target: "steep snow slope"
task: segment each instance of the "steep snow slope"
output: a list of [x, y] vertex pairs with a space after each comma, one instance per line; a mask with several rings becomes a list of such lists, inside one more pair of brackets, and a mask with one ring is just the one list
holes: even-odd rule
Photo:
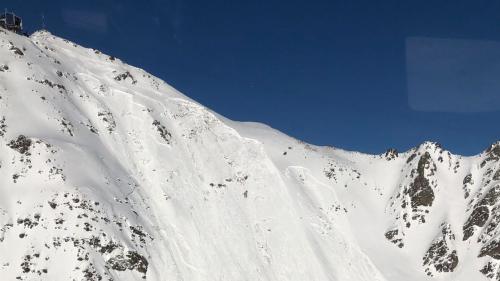
[[87, 49], [43, 31], [26, 38], [0, 29], [0, 280], [353, 280], [500, 280], [499, 227], [500, 143], [477, 156], [468, 158], [453, 155], [433, 143], [426, 143], [405, 153], [389, 151], [384, 155], [368, 155], [306, 144], [260, 124], [233, 122], [196, 103], [155, 77], [93, 49]]

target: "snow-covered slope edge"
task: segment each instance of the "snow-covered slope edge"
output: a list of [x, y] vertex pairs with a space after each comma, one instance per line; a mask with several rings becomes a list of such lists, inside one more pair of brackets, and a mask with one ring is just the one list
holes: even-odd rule
[[43, 32], [37, 32], [28, 39], [0, 29], [0, 280], [215, 280], [444, 280], [500, 280], [499, 233], [499, 143], [476, 157], [458, 157], [429, 142], [404, 154], [389, 150], [386, 155], [374, 156], [305, 144], [262, 125], [230, 121], [194, 102], [160, 80], [141, 70], [127, 65], [117, 59]]

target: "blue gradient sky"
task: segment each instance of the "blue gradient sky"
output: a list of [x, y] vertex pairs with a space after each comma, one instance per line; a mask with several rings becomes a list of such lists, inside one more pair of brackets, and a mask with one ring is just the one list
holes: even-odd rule
[[[496, 55], [495, 47], [484, 47], [483, 41], [491, 42], [500, 41], [500, 1], [492, 1], [435, 1], [313, 1], [157, 1], [12, 1], [4, 6], [23, 16], [26, 29], [32, 31], [41, 28], [44, 13], [47, 29], [54, 34], [118, 57], [130, 64], [140, 67], [163, 79], [187, 95], [233, 120], [263, 122], [301, 140], [320, 145], [331, 145], [347, 149], [380, 154], [390, 147], [405, 150], [426, 140], [437, 141], [452, 152], [469, 155], [476, 154], [500, 138], [500, 91], [493, 82], [485, 91], [481, 85], [490, 82], [481, 77], [500, 77], [500, 70], [496, 64], [483, 64]], [[415, 37], [428, 38], [426, 46], [418, 45], [418, 57], [408, 53], [406, 41]], [[431, 63], [444, 54], [458, 54], [459, 58], [442, 59], [439, 64]], [[439, 96], [439, 102], [454, 101], [450, 107], [433, 103], [433, 96]], [[407, 75], [407, 57], [411, 57], [411, 72]], [[466, 81], [467, 87], [457, 87], [457, 80]], [[439, 45], [440, 38], [461, 40], [445, 40], [446, 45]], [[484, 95], [478, 104], [476, 97], [478, 91]], [[420, 85], [409, 89], [407, 81]], [[463, 40], [472, 42], [464, 49]]]

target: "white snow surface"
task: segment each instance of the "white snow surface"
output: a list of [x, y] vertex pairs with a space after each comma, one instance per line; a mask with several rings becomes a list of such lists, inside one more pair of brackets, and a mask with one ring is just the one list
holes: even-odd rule
[[[500, 181], [494, 175], [499, 169], [499, 163], [492, 151], [498, 144], [473, 158], [454, 155], [430, 141], [404, 153], [371, 155], [306, 144], [262, 124], [231, 121], [185, 96], [158, 78], [93, 49], [85, 48], [44, 31], [25, 37], [0, 29], [0, 280], [187, 280], [333, 280], [337, 281], [500, 280], [500, 259], [494, 252], [478, 257], [482, 248], [498, 239], [498, 200], [486, 205], [490, 214], [484, 224], [473, 226], [474, 234], [464, 242], [464, 227], [475, 207]], [[439, 241], [445, 241], [439, 257], [445, 259], [454, 251], [458, 263], [448, 272], [440, 270], [438, 258], [425, 266], [424, 258], [429, 249]], [[413, 203], [426, 198], [408, 191], [419, 176], [419, 170], [430, 185], [434, 196], [431, 205]], [[479, 271], [489, 263], [492, 267], [488, 274]], [[398, 230], [394, 238], [385, 237], [390, 230]], [[470, 174], [473, 182], [465, 184], [465, 177]]]

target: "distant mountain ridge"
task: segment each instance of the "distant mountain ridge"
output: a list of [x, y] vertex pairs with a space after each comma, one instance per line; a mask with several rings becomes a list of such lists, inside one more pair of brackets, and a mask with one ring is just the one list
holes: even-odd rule
[[88, 49], [44, 31], [25, 37], [0, 29], [0, 280], [320, 280], [365, 281], [434, 280], [500, 280], [500, 141], [473, 157], [456, 156], [436, 143], [426, 142], [404, 153], [392, 149], [379, 156], [307, 144], [261, 124], [228, 120], [187, 97], [154, 76], [94, 49]]

